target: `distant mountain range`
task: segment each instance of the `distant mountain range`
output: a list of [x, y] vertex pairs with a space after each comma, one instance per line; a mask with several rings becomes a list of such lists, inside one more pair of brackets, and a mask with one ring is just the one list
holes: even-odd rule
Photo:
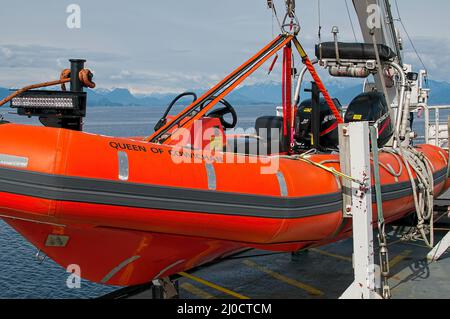
[[[88, 90], [88, 106], [160, 106], [167, 105], [177, 95], [176, 93], [164, 94], [152, 94], [144, 96], [139, 96], [133, 95], [128, 89], [119, 88], [110, 90], [101, 89], [95, 90]], [[227, 100], [233, 104], [281, 104], [281, 84], [277, 83], [263, 83], [240, 87], [228, 96]], [[429, 80], [428, 83], [431, 92], [429, 104], [433, 105], [450, 104], [450, 83]], [[327, 88], [332, 96], [338, 98], [343, 105], [347, 104], [362, 91], [362, 85], [351, 86], [342, 86], [335, 84], [327, 84]], [[4, 98], [10, 93], [10, 89], [0, 88], [0, 99]], [[307, 93], [303, 93], [306, 98]]]

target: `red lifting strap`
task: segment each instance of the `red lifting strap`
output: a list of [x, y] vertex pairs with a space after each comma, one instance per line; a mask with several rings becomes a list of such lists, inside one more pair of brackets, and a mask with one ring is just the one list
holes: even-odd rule
[[336, 107], [333, 101], [316, 71], [308, 56], [301, 45], [297, 38], [293, 37], [293, 41], [297, 50], [302, 58], [303, 62], [307, 68], [318, 87], [325, 99], [329, 107], [336, 118], [338, 123], [340, 124], [344, 123], [343, 119], [339, 111]]
[[268, 75], [270, 75], [273, 70], [278, 59], [278, 54], [276, 54], [269, 68]]
[[283, 51], [283, 58], [282, 81], [282, 92], [283, 118], [283, 135], [290, 141], [291, 132], [292, 124], [292, 49], [289, 42], [285, 47]]
[[332, 99], [326, 89], [323, 83], [317, 73], [313, 65], [308, 57], [304, 58], [304, 63], [318, 87], [324, 97], [325, 100], [336, 118], [339, 124], [345, 123], [344, 122], [340, 113], [334, 104], [333, 100]]

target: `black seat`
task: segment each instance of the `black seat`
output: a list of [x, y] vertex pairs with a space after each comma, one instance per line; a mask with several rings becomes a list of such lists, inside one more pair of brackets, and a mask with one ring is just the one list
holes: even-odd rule
[[[267, 155], [286, 152], [288, 149], [288, 143], [283, 134], [283, 117], [273, 116], [264, 116], [257, 119], [255, 124], [256, 134], [264, 141], [259, 146], [259, 154], [263, 155]], [[273, 149], [272, 145], [273, 146], [279, 149]], [[265, 149], [261, 149], [262, 146]]]
[[288, 146], [287, 142], [283, 134], [283, 117], [271, 116], [263, 116], [256, 120], [255, 126], [257, 138], [250, 136], [236, 136], [228, 141], [225, 147], [225, 152], [233, 152], [238, 154], [253, 155], [263, 155], [261, 156], [288, 152]]
[[[374, 45], [370, 43], [348, 43], [338, 42], [339, 50], [339, 56], [341, 59], [360, 60], [376, 60], [376, 55]], [[317, 58], [322, 59], [336, 59], [336, 55], [335, 42], [326, 42], [316, 45], [316, 54]], [[377, 45], [381, 61], [387, 61], [391, 60], [396, 57], [396, 54], [392, 51], [390, 47], [382, 44]]]

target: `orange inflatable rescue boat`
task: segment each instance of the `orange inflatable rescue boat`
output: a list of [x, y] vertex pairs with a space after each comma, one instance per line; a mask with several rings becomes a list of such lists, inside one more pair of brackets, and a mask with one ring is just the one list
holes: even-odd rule
[[[239, 68], [201, 97], [175, 117], [164, 116], [151, 137], [122, 138], [90, 134], [81, 130], [86, 104], [85, 86], [92, 86], [92, 77], [80, 60], [72, 60], [72, 68], [55, 84], [71, 82], [70, 91], [49, 91], [21, 90], [9, 99], [20, 115], [39, 116], [44, 127], [3, 122], [0, 127], [0, 217], [48, 256], [64, 267], [73, 264], [80, 265], [82, 278], [109, 285], [135, 285], [170, 276], [245, 249], [255, 248], [273, 251], [295, 251], [336, 241], [351, 235], [351, 220], [343, 217], [342, 179], [324, 169], [320, 165], [340, 170], [338, 149], [333, 139], [339, 121], [343, 120], [337, 101], [330, 98], [316, 74], [315, 83], [325, 98], [318, 103], [317, 96], [297, 106], [291, 100], [291, 42], [298, 46], [293, 36], [281, 35]], [[223, 98], [281, 48], [285, 52], [283, 87], [284, 116], [266, 116], [256, 120], [257, 136], [224, 133], [236, 125], [236, 111]], [[401, 219], [415, 210], [412, 185], [405, 162], [397, 152], [381, 150], [379, 156], [383, 206], [386, 222]], [[431, 145], [422, 145], [415, 148], [426, 160], [433, 173], [433, 193], [436, 197], [448, 188], [448, 153]], [[307, 134], [305, 124], [316, 108], [329, 112], [330, 125], [319, 132], [323, 148]], [[386, 105], [381, 95], [365, 93], [357, 98], [346, 113], [345, 120], [356, 118], [352, 110], [369, 105], [383, 109]], [[383, 124], [388, 140], [392, 135], [392, 124], [388, 117]], [[307, 67], [310, 62], [305, 53], [302, 57]], [[233, 116], [233, 122], [228, 122], [224, 116]], [[211, 110], [220, 102], [223, 107]]]

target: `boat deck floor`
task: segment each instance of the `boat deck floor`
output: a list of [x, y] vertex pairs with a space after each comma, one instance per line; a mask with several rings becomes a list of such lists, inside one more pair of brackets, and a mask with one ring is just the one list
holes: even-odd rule
[[[317, 249], [313, 249], [296, 255], [288, 253], [271, 253], [253, 250], [242, 253], [231, 258], [189, 273], [181, 273], [178, 281], [180, 294], [180, 298], [185, 299], [239, 298], [262, 299], [334, 299], [339, 297], [353, 281], [352, 256], [352, 238]], [[407, 299], [412, 298], [440, 299], [450, 297], [450, 251], [446, 252], [438, 262], [428, 263], [426, 257], [430, 249], [420, 240], [404, 242], [398, 234], [400, 227], [394, 227], [389, 234], [389, 249], [391, 269], [390, 285], [392, 290], [393, 298]], [[439, 225], [436, 233], [438, 242], [450, 229], [450, 222], [446, 221]], [[129, 298], [151, 298], [151, 291], [145, 291]]]

